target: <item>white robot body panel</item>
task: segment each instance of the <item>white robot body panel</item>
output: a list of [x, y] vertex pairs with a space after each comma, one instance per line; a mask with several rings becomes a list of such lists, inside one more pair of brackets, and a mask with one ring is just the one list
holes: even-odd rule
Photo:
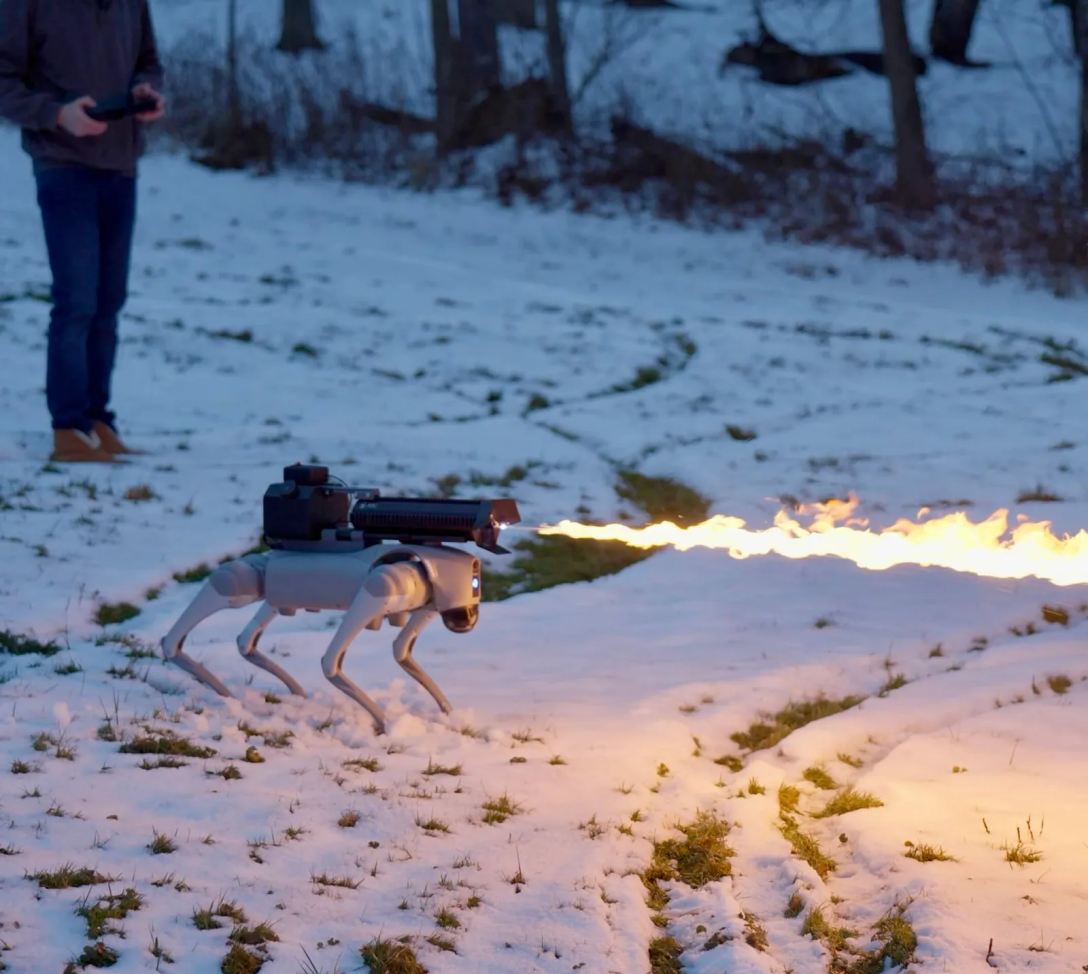
[[274, 551], [267, 554], [264, 578], [265, 591], [264, 599], [277, 609], [347, 610], [355, 599], [374, 565], [378, 552], [371, 548], [348, 553], [305, 553], [289, 551]]

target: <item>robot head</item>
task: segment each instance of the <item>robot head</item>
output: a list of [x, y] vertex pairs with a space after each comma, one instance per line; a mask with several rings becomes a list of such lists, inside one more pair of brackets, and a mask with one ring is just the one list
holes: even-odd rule
[[447, 629], [456, 633], [470, 632], [477, 625], [482, 589], [482, 568], [480, 560], [470, 553], [449, 547], [427, 546], [411, 546], [410, 548], [391, 551], [382, 561], [410, 560], [417, 563], [424, 571], [431, 586], [433, 603]]
[[442, 621], [448, 630], [457, 633], [463, 633], [471, 631], [477, 623], [479, 616], [479, 609], [477, 604], [473, 604], [441, 612]]

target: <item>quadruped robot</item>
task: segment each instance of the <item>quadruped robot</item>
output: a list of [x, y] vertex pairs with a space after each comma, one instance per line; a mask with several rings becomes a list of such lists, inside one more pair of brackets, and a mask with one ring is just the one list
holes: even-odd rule
[[452, 711], [449, 701], [411, 654], [421, 631], [438, 615], [450, 632], [470, 632], [478, 621], [481, 592], [481, 564], [476, 555], [448, 545], [471, 542], [490, 553], [508, 554], [497, 542], [502, 528], [519, 522], [517, 503], [510, 499], [481, 500], [381, 497], [379, 491], [331, 482], [328, 467], [298, 464], [284, 468], [284, 482], [269, 486], [263, 500], [264, 540], [270, 550], [219, 565], [161, 642], [164, 657], [225, 697], [233, 696], [220, 679], [182, 650], [186, 637], [199, 623], [221, 610], [263, 602], [236, 642], [244, 659], [280, 679], [294, 695], [307, 696], [296, 680], [256, 648], [262, 634], [277, 615], [293, 615], [298, 611], [343, 610], [345, 614], [321, 661], [325, 678], [369, 712], [379, 733], [385, 730], [385, 716], [380, 706], [342, 672], [345, 652], [362, 629], [379, 630], [384, 619], [401, 631], [392, 645], [395, 661], [430, 693], [444, 714]]

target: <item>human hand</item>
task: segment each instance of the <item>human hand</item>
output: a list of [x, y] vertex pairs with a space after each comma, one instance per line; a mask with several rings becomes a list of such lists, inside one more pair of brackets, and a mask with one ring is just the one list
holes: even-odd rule
[[107, 124], [90, 118], [86, 113], [86, 108], [92, 108], [97, 104], [91, 96], [84, 96], [64, 105], [57, 114], [57, 124], [61, 129], [78, 138], [102, 135], [107, 129]]
[[149, 83], [142, 83], [133, 89], [132, 93], [135, 99], [153, 99], [156, 103], [156, 108], [150, 111], [138, 114], [134, 117], [139, 121], [146, 123], [153, 122], [163, 117], [165, 113], [165, 99], [163, 95], [155, 90]]

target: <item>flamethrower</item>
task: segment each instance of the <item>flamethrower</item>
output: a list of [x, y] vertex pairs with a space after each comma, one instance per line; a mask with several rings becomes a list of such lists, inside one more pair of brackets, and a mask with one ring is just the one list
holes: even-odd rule
[[498, 542], [501, 529], [520, 520], [514, 500], [440, 500], [423, 498], [381, 497], [378, 491], [331, 483], [327, 467], [308, 465], [285, 467], [283, 482], [269, 486], [263, 501], [264, 539], [270, 550], [219, 565], [162, 641], [163, 656], [223, 696], [233, 696], [220, 679], [182, 650], [186, 637], [201, 622], [221, 610], [262, 602], [258, 612], [238, 637], [237, 646], [244, 659], [280, 679], [294, 695], [307, 696], [298, 682], [257, 648], [261, 635], [277, 615], [293, 616], [298, 611], [342, 610], [345, 614], [321, 661], [325, 678], [370, 713], [380, 733], [386, 722], [380, 706], [342, 672], [347, 649], [362, 629], [379, 630], [384, 619], [401, 631], [393, 643], [394, 660], [427, 691], [446, 714], [452, 707], [438, 686], [411, 655], [420, 633], [437, 615], [451, 632], [466, 633], [477, 625], [481, 595], [481, 565], [478, 557], [448, 544], [470, 542], [491, 553], [506, 554]]

